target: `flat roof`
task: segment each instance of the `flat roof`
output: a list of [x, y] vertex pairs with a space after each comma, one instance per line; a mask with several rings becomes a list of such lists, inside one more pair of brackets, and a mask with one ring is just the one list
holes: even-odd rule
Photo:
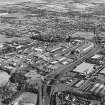
[[84, 62], [82, 63], [76, 67], [73, 71], [79, 72], [84, 74], [88, 74], [94, 70], [94, 68], [93, 70], [94, 64], [86, 63]]

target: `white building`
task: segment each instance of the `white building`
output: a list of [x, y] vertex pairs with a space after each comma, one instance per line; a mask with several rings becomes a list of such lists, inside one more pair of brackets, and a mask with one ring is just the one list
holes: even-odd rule
[[87, 74], [91, 73], [94, 69], [93, 70], [94, 64], [86, 63], [84, 62], [82, 63], [76, 67], [73, 71], [75, 71], [83, 74]]

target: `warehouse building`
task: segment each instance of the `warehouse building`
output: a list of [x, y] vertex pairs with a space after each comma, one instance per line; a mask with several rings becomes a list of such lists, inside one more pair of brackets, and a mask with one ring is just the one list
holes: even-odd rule
[[90, 42], [85, 42], [84, 44], [75, 49], [74, 53], [77, 55], [80, 54], [84, 54], [93, 49], [94, 47], [94, 43]]
[[84, 61], [88, 62], [86, 63], [90, 63], [94, 64], [99, 65], [104, 63], [103, 58], [104, 58], [103, 55], [99, 54], [97, 54], [93, 55], [93, 56], [88, 58]]
[[103, 57], [104, 56], [100, 54], [96, 54], [90, 58], [95, 59], [99, 59]]
[[83, 74], [87, 74], [91, 73], [94, 69], [94, 64], [91, 64], [89, 63], [84, 62], [82, 63], [76, 67], [73, 71], [78, 72]]

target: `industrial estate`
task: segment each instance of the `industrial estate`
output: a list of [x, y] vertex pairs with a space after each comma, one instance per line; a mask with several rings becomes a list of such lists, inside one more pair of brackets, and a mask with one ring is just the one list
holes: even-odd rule
[[101, 0], [84, 0], [64, 0], [48, 1], [43, 0], [43, 2], [27, 1], [29, 2], [19, 2], [12, 4], [6, 4], [0, 6], [0, 105], [105, 105], [105, 2]]

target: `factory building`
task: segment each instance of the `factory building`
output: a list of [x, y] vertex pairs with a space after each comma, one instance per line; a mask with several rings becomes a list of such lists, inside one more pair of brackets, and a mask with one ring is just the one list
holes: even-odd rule
[[95, 59], [99, 59], [103, 57], [104, 56], [100, 54], [96, 54], [90, 58]]
[[86, 63], [84, 62], [82, 63], [76, 67], [73, 71], [78, 72], [82, 74], [87, 74], [91, 73], [94, 69], [94, 64]]
[[87, 63], [91, 63], [94, 64], [99, 65], [104, 63], [103, 58], [104, 58], [103, 55], [99, 54], [95, 54], [94, 56], [90, 57], [85, 60]]
[[84, 44], [75, 49], [74, 53], [78, 55], [79, 54], [84, 54], [93, 49], [94, 47], [94, 43], [90, 42], [85, 42]]

